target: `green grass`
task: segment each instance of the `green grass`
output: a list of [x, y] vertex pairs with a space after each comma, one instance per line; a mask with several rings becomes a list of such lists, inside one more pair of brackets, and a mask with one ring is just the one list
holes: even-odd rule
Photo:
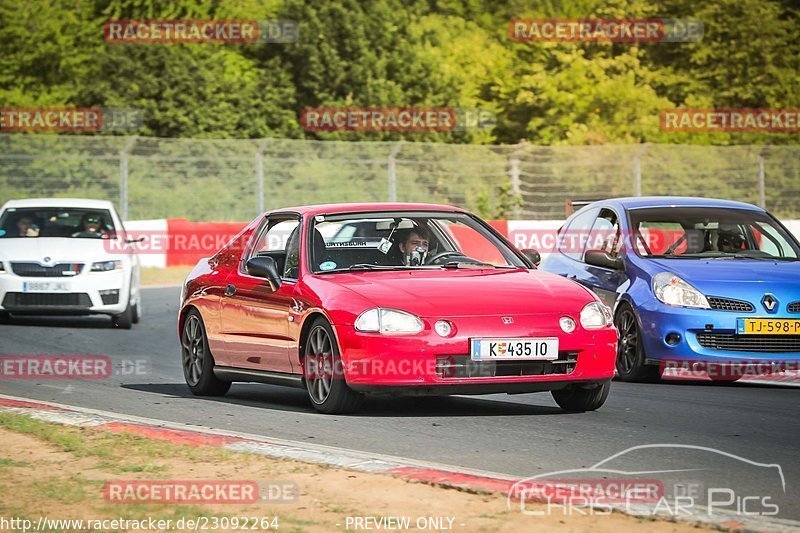
[[[87, 428], [64, 426], [31, 418], [27, 415], [12, 413], [0, 413], [0, 428], [33, 437], [53, 445], [77, 458], [100, 459], [92, 469], [115, 473], [159, 473], [168, 471], [170, 467], [150, 463], [155, 459], [181, 459], [199, 463], [204, 462], [220, 463], [234, 458], [245, 463], [251, 460], [249, 456], [207, 447], [198, 447], [151, 439], [129, 434], [114, 434]], [[37, 495], [37, 500], [56, 502], [77, 508], [97, 503], [99, 494], [103, 493], [105, 481], [87, 478], [82, 474], [73, 474], [68, 477], [58, 476], [55, 468], [51, 477], [32, 482], [30, 486]], [[192, 518], [202, 516], [234, 519], [242, 516], [241, 512], [214, 512], [200, 505], [148, 504], [122, 505], [104, 503], [95, 509], [102, 515], [137, 520], [151, 516], [154, 520], [171, 519], [174, 523], [181, 518]], [[319, 523], [306, 521], [275, 509], [263, 509], [260, 513], [266, 516], [280, 516], [281, 527], [284, 522], [298, 526], [315, 525]], [[25, 518], [29, 510], [17, 505], [0, 505], [0, 514]], [[2, 457], [0, 461], [0, 471], [16, 467], [31, 467], [29, 463]], [[5, 476], [0, 482], [3, 491], [9, 491], [13, 485], [8, 485], [9, 478]]]
[[36, 437], [78, 457], [91, 457], [102, 459], [101, 466], [119, 472], [156, 472], [163, 471], [164, 467], [152, 464], [152, 460], [161, 459], [181, 458], [193, 461], [224, 461], [234, 456], [233, 452], [220, 449], [175, 444], [167, 441], [156, 440], [136, 435], [99, 432], [85, 428], [66, 427], [38, 420], [22, 415], [7, 413], [0, 413], [0, 427], [16, 432]]
[[[97, 493], [102, 491], [103, 482], [86, 480], [83, 476], [75, 475], [67, 479], [51, 479], [35, 482], [33, 486], [39, 496], [53, 501], [57, 501], [64, 504], [75, 504], [81, 502], [90, 497], [90, 493]], [[87, 492], [87, 484], [94, 484], [94, 489]]]
[[17, 461], [12, 459], [6, 458], [0, 458], [0, 468], [16, 467], [20, 467], [29, 466], [29, 463], [22, 461]]
[[112, 457], [112, 451], [106, 448], [87, 446], [85, 440], [78, 431], [65, 431], [59, 426], [40, 421], [29, 417], [5, 413], [0, 413], [0, 427], [19, 433], [29, 435], [54, 444], [64, 451], [71, 453], [79, 457], [93, 456], [98, 457]]

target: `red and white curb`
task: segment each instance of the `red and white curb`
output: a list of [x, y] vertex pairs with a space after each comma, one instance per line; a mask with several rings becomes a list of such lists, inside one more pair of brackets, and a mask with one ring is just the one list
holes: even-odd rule
[[[295, 441], [262, 437], [257, 435], [183, 424], [43, 401], [33, 400], [0, 394], [0, 413], [22, 414], [38, 420], [64, 425], [93, 428], [116, 433], [126, 433], [186, 445], [219, 447], [227, 450], [338, 467], [368, 473], [382, 473], [410, 481], [481, 494], [506, 494], [520, 478], [498, 473], [470, 469], [449, 465]], [[614, 509], [624, 513], [628, 512], [639, 518], [648, 515], [671, 521], [703, 526], [725, 531], [732, 530], [743, 532], [800, 532], [800, 522], [796, 521], [759, 517], [748, 517], [732, 514], [728, 516], [707, 516], [704, 508], [698, 508], [697, 514], [681, 516], [649, 512], [643, 506], [627, 510], [622, 507]]]

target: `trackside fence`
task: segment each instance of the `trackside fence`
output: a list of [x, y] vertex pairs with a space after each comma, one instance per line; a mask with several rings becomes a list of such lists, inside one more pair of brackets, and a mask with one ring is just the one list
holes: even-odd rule
[[422, 201], [460, 205], [492, 219], [550, 220], [564, 218], [568, 202], [616, 196], [665, 195], [711, 196], [740, 200], [764, 206], [781, 218], [800, 218], [800, 146], [703, 146], [646, 144], [589, 146], [469, 145], [399, 142], [355, 142], [278, 139], [231, 140], [147, 138], [143, 137], [0, 134], [0, 201], [30, 197], [84, 197], [113, 200], [125, 219], [155, 219], [181, 217], [196, 221], [242, 221], [268, 208], [317, 203], [355, 201]]

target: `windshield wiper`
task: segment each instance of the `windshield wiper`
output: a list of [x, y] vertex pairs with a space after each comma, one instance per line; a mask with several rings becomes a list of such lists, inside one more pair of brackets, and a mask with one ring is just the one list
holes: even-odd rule
[[469, 268], [486, 268], [484, 267], [499, 268], [493, 264], [482, 262], [454, 261], [453, 261], [440, 265], [444, 268], [452, 269]]
[[340, 271], [343, 270], [404, 270], [425, 268], [426, 265], [411, 266], [403, 265], [379, 265], [367, 263], [358, 263], [351, 266], [345, 269], [339, 269]]
[[398, 267], [378, 265], [366, 263], [357, 263], [359, 264], [354, 264], [348, 267], [347, 270], [362, 270], [383, 269], [390, 269]]
[[440, 268], [453, 269], [469, 268], [478, 269], [490, 267], [491, 268], [507, 268], [512, 269], [517, 267], [511, 266], [499, 266], [481, 262], [453, 261], [440, 265], [419, 265], [415, 266], [401, 265], [378, 265], [367, 263], [360, 263], [352, 265], [346, 268], [327, 271], [324, 272], [339, 272], [348, 271], [371, 270], [431, 270]]
[[736, 253], [732, 256], [737, 259], [750, 259], [754, 260], [775, 261], [797, 261], [797, 258], [783, 257], [766, 256], [758, 255], [753, 255], [738, 253]]
[[754, 255], [739, 253], [724, 253], [724, 254], [704, 256], [694, 256], [694, 258], [701, 259], [710, 259], [714, 260], [723, 259], [741, 259], [748, 260], [771, 261], [798, 261], [798, 258], [768, 256], [760, 255]]

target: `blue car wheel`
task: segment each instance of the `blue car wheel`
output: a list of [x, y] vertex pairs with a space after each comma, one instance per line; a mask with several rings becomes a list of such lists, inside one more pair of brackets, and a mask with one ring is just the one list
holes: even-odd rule
[[640, 381], [656, 381], [661, 377], [658, 366], [645, 364], [645, 355], [642, 337], [633, 308], [628, 303], [621, 303], [615, 317], [615, 324], [619, 332], [619, 338], [616, 364], [617, 376], [620, 380], [633, 382]]

